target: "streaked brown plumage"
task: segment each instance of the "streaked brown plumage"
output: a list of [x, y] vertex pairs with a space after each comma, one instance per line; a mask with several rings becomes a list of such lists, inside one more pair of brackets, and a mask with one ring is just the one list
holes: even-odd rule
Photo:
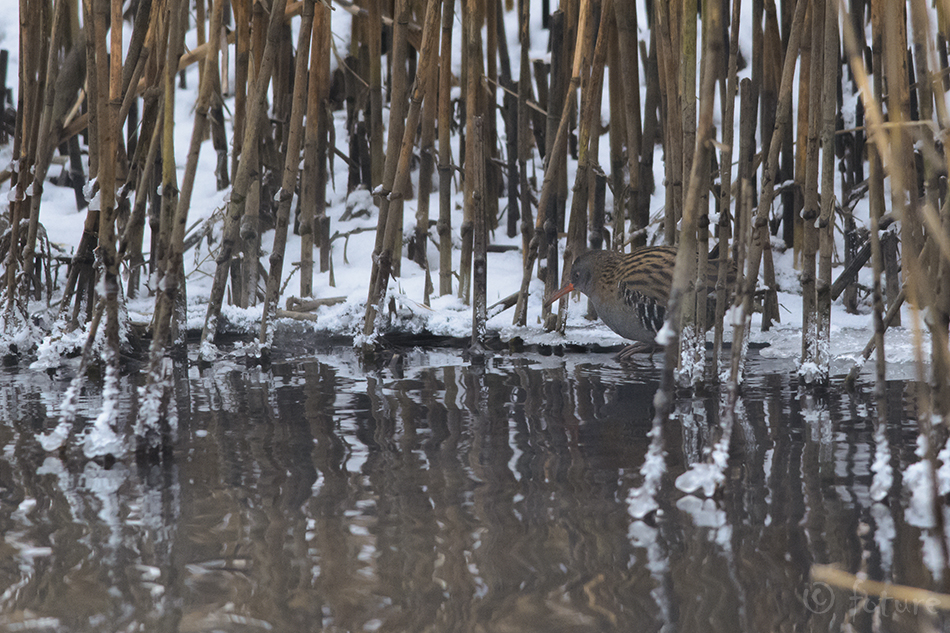
[[[662, 328], [671, 287], [677, 248], [666, 246], [640, 248], [630, 253], [621, 253], [610, 250], [594, 250], [585, 252], [574, 261], [568, 283], [548, 300], [550, 304], [573, 290], [578, 290], [589, 297], [600, 319], [612, 330], [623, 337], [641, 343], [621, 351], [621, 357], [643, 348], [643, 344], [654, 345], [657, 332]], [[709, 310], [715, 310], [714, 288], [718, 269], [716, 262], [709, 262], [707, 270], [707, 283], [710, 290]]]

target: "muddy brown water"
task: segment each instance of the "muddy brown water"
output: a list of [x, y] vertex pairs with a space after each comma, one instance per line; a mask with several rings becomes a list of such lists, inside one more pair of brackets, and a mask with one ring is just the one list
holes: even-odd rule
[[[33, 435], [55, 425], [56, 410], [69, 379], [69, 367], [48, 375], [7, 367], [0, 376], [0, 631], [429, 631], [433, 632], [714, 631], [946, 630], [946, 621], [928, 605], [866, 596], [808, 580], [811, 563], [834, 563], [872, 578], [939, 590], [937, 533], [911, 509], [900, 475], [916, 458], [916, 384], [889, 382], [887, 437], [895, 483], [882, 502], [871, 501], [874, 402], [867, 382], [848, 393], [837, 383], [817, 393], [799, 389], [791, 363], [753, 356], [736, 421], [725, 485], [713, 499], [681, 493], [672, 483], [716, 437], [721, 396], [683, 397], [663, 430], [666, 455], [657, 511], [640, 520], [631, 515], [630, 495], [641, 483], [661, 359], [638, 356], [633, 364], [619, 365], [607, 353], [493, 353], [482, 363], [471, 363], [456, 349], [404, 349], [395, 363], [367, 369], [347, 346], [291, 349], [266, 367], [248, 366], [236, 356], [207, 367], [181, 366], [174, 381], [179, 434], [172, 458], [162, 465], [123, 460], [109, 465], [41, 451]], [[132, 418], [138, 377], [134, 372], [122, 378], [124, 418]], [[101, 403], [95, 387], [88, 387], [82, 401], [85, 428]]]

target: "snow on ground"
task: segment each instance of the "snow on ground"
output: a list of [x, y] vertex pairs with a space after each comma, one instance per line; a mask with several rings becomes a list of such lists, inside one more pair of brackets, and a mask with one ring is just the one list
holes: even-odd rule
[[[368, 192], [358, 191], [346, 196], [347, 167], [339, 158], [333, 162], [332, 187], [328, 193], [328, 215], [331, 219], [331, 233], [340, 235], [332, 243], [332, 274], [314, 271], [314, 297], [345, 297], [345, 302], [317, 310], [318, 321], [310, 326], [317, 333], [355, 336], [361, 329], [375, 238], [375, 231], [357, 232], [376, 226], [377, 211]], [[471, 335], [471, 309], [454, 295], [433, 297], [430, 307], [423, 306], [424, 273], [416, 264], [404, 259], [401, 277], [391, 282], [389, 294], [397, 307], [391, 324], [401, 330], [465, 338]], [[531, 282], [527, 327], [513, 327], [511, 309], [491, 318], [487, 326], [505, 340], [517, 337], [534, 344], [622, 345], [625, 341], [600, 323], [585, 320], [586, 298], [570, 303], [566, 334], [544, 332], [538, 323], [544, 291], [540, 280]], [[768, 345], [762, 356], [793, 359], [800, 355], [801, 299], [791, 253], [776, 253], [782, 322], [766, 333], [761, 333], [759, 314], [753, 317], [752, 342]], [[47, 184], [40, 216], [51, 242], [71, 254], [78, 243], [86, 212], [77, 212], [72, 190]], [[871, 334], [870, 314], [848, 315], [838, 302], [834, 307], [832, 322], [832, 353], [842, 371], [861, 353]], [[206, 240], [184, 256], [188, 270], [188, 328], [202, 327], [215, 262]], [[208, 141], [202, 148], [188, 226], [205, 219], [226, 206], [227, 191], [215, 191], [215, 157]], [[515, 251], [488, 254], [488, 305], [519, 290], [521, 279], [521, 253]], [[180, 182], [183, 175], [197, 85], [197, 65], [187, 69], [188, 89], [177, 92], [175, 143]], [[897, 365], [914, 361], [913, 317], [908, 308], [904, 308], [903, 327], [890, 331], [887, 340], [888, 361]], [[300, 239], [291, 234], [286, 250], [281, 308], [289, 296], [299, 296], [299, 275], [294, 264], [300, 261]], [[261, 314], [260, 306], [244, 310], [225, 305], [222, 319], [233, 330], [255, 333]], [[10, 69], [18, 68], [18, 20], [5, 20], [0, 26], [0, 47], [10, 50]], [[546, 56], [547, 32], [540, 28], [540, 2], [532, 10], [532, 56]], [[332, 25], [337, 50], [345, 50], [348, 44], [350, 15], [341, 10], [335, 10]], [[658, 218], [663, 209], [663, 155], [659, 147], [655, 157], [657, 190], [651, 205], [651, 214]], [[147, 323], [154, 305], [151, 297], [129, 300], [128, 311], [132, 321]], [[504, 234], [506, 218], [503, 214], [491, 239], [493, 243], [521, 245], [521, 237], [509, 238]], [[453, 235], [458, 247], [461, 218], [461, 194], [453, 193]], [[414, 228], [417, 200], [405, 202], [404, 234], [408, 236]], [[438, 288], [438, 254], [434, 240], [429, 242], [428, 253], [434, 287]], [[345, 143], [345, 112], [334, 112], [338, 147]], [[517, 31], [514, 13], [508, 13], [507, 35], [513, 51], [517, 49]], [[10, 16], [18, 11], [15, 0], [0, 0], [0, 10]], [[266, 267], [273, 231], [264, 234], [262, 260]], [[609, 142], [600, 142], [600, 164], [609, 165]], [[0, 164], [10, 164], [12, 146], [0, 147]], [[439, 203], [437, 190], [433, 192], [429, 212], [436, 218]], [[8, 213], [7, 195], [0, 198], [0, 213]], [[458, 268], [459, 250], [453, 251], [453, 268]], [[458, 138], [454, 137], [453, 155], [458, 158]], [[866, 204], [855, 211], [866, 218]], [[353, 219], [339, 221], [347, 209]], [[534, 175], [541, 179], [540, 168], [536, 162]], [[214, 237], [220, 236], [220, 222], [215, 228]], [[607, 205], [612, 206], [612, 196], [608, 190]], [[59, 168], [54, 165], [49, 175], [56, 175]], [[228, 112], [232, 110], [233, 100], [227, 100]], [[607, 123], [607, 96], [603, 106]], [[46, 309], [38, 304], [35, 311]]]

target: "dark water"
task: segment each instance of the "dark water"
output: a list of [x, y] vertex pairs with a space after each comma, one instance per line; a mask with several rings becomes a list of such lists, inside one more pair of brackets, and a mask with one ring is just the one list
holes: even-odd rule
[[[666, 470], [657, 497], [660, 509], [640, 521], [630, 514], [630, 493], [641, 484], [659, 365], [645, 358], [621, 367], [608, 354], [498, 355], [473, 366], [454, 351], [406, 351], [401, 363], [367, 371], [347, 348], [334, 348], [302, 360], [276, 361], [266, 369], [225, 361], [207, 369], [181, 368], [176, 385], [180, 433], [173, 460], [161, 467], [122, 460], [110, 466], [40, 451], [33, 434], [52, 427], [68, 376], [9, 371], [0, 377], [0, 535], [0, 631], [430, 631], [435, 632], [940, 630], [946, 622], [924, 606], [871, 598], [808, 581], [811, 563], [833, 563], [875, 579], [936, 589], [933, 558], [940, 540], [910, 509], [900, 474], [913, 461], [917, 434], [915, 384], [896, 382], [889, 385], [887, 438], [896, 482], [879, 504], [870, 499], [874, 406], [869, 387], [799, 393], [791, 366], [755, 359], [737, 415], [725, 485], [714, 499], [683, 494], [672, 483], [717, 436], [720, 395], [681, 399], [664, 433]], [[95, 416], [99, 402], [93, 388], [83, 401], [88, 419]], [[122, 388], [133, 403], [137, 378], [126, 377]]]

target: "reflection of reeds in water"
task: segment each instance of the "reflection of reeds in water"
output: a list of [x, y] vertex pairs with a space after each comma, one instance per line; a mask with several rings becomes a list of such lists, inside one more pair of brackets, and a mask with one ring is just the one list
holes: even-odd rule
[[[180, 407], [191, 412], [177, 460], [158, 466], [116, 464], [111, 470], [47, 457], [38, 469], [29, 451], [6, 451], [0, 457], [6, 493], [5, 535], [10, 563], [2, 571], [4, 625], [17, 624], [20, 618], [52, 618], [69, 631], [262, 627], [277, 630], [424, 630], [615, 631], [676, 629], [713, 631], [824, 630], [849, 618], [860, 631], [879, 621], [923, 629], [932, 620], [926, 609], [898, 614], [883, 605], [856, 610], [849, 590], [837, 590], [832, 604], [802, 602], [820, 588], [807, 579], [811, 564], [834, 561], [868, 575], [918, 587], [933, 587], [938, 531], [904, 506], [897, 486], [881, 504], [868, 496], [872, 478], [875, 393], [801, 395], [793, 378], [780, 373], [752, 382], [737, 412], [727, 480], [714, 500], [680, 494], [672, 483], [714, 440], [721, 405], [717, 396], [682, 401], [665, 427], [668, 469], [658, 497], [660, 511], [640, 520], [630, 515], [627, 498], [641, 482], [638, 469], [649, 443], [649, 399], [656, 388], [656, 369], [621, 370], [535, 357], [503, 360], [493, 367], [407, 365], [401, 378], [386, 372], [352, 379], [349, 368], [320, 363], [279, 364], [257, 377], [239, 370], [210, 370], [177, 377]], [[898, 473], [916, 460], [915, 386], [891, 383], [885, 391], [890, 441]], [[25, 402], [44, 396], [34, 381], [4, 385], [3, 395]], [[4, 442], [23, 445], [33, 423], [25, 419], [0, 429]]]

